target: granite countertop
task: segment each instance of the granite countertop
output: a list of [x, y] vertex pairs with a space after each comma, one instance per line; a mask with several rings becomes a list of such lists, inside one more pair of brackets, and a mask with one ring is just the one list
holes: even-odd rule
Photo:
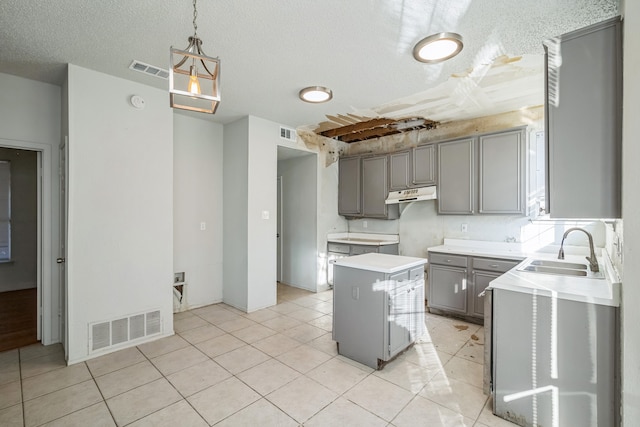
[[[515, 267], [491, 282], [489, 288], [515, 291], [589, 303], [613, 306], [620, 306], [620, 280], [612, 266], [607, 253], [597, 248], [596, 253], [604, 278], [600, 279], [585, 277], [578, 277], [517, 270], [532, 259], [557, 260], [558, 246], [546, 246], [542, 248], [538, 248], [518, 243], [471, 241], [455, 239], [445, 239], [444, 245], [428, 248], [428, 252], [435, 252], [457, 254], [471, 256], [492, 257], [523, 261]], [[589, 247], [565, 246], [565, 262], [587, 263], [584, 257], [589, 254]]]
[[375, 253], [365, 254], [342, 258], [335, 261], [334, 265], [348, 267], [363, 270], [385, 273], [393, 273], [413, 267], [421, 266], [427, 263], [427, 259], [421, 258]]
[[327, 235], [327, 241], [331, 243], [336, 243], [353, 244], [373, 246], [390, 245], [399, 243], [399, 236], [396, 234], [385, 234], [363, 233], [356, 233], [344, 232], [342, 233], [331, 233]]

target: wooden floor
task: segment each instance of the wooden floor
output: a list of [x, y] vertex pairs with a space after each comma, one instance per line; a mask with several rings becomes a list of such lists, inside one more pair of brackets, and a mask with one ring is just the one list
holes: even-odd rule
[[37, 289], [32, 289], [4, 292], [0, 293], [0, 352], [24, 346], [38, 342], [37, 337]]

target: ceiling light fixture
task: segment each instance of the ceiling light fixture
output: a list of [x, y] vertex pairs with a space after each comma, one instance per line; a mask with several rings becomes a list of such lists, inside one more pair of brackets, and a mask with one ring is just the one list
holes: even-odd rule
[[413, 55], [416, 60], [426, 63], [438, 63], [449, 59], [455, 56], [462, 50], [463, 46], [462, 36], [456, 33], [448, 32], [443, 32], [431, 35], [419, 41], [415, 46], [413, 50]]
[[321, 103], [326, 102], [332, 99], [332, 91], [326, 87], [318, 86], [311, 86], [300, 90], [299, 95], [300, 99], [306, 102], [313, 103]]
[[189, 45], [183, 51], [170, 47], [170, 106], [174, 108], [206, 113], [214, 114], [220, 102], [220, 91], [219, 87], [220, 71], [220, 59], [208, 57], [201, 48], [202, 42], [197, 33], [197, 26], [196, 21], [197, 15], [196, 0], [193, 0], [193, 19], [194, 35], [188, 38]]

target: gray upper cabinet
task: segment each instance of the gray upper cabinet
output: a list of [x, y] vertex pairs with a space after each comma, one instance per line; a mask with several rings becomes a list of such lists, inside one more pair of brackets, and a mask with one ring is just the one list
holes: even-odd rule
[[413, 170], [413, 177], [412, 184], [416, 186], [435, 185], [435, 144], [430, 144], [428, 145], [422, 145], [417, 147], [412, 150], [413, 156], [412, 162]]
[[526, 148], [524, 131], [520, 129], [506, 132], [481, 136], [478, 139], [478, 213], [509, 214], [525, 214], [525, 148]]
[[409, 187], [411, 183], [410, 176], [410, 159], [411, 161], [410, 151], [404, 151], [395, 153], [389, 155], [389, 170], [390, 178], [389, 191], [396, 191], [403, 190]]
[[389, 190], [388, 167], [388, 155], [365, 157], [359, 156], [339, 158], [338, 208], [338, 213], [349, 218], [369, 218], [396, 219], [399, 215], [399, 205], [385, 205]]
[[347, 216], [357, 216], [361, 214], [361, 157], [339, 158], [338, 207], [339, 214]]
[[388, 195], [389, 188], [387, 170], [388, 172], [388, 155], [383, 156], [367, 157], [362, 159], [362, 216], [365, 217], [390, 219], [397, 218], [399, 213], [398, 205], [389, 206], [384, 203]]
[[461, 140], [449, 141], [438, 144], [438, 213], [443, 214], [472, 214], [474, 210], [474, 193], [473, 189], [474, 175], [474, 138], [466, 138]]
[[398, 191], [414, 187], [430, 185], [435, 185], [435, 145], [432, 144], [418, 146], [410, 150], [389, 154], [390, 191]]
[[621, 218], [621, 117], [622, 95], [622, 41], [620, 16], [564, 35], [545, 43], [547, 68], [546, 91], [547, 183], [547, 209], [553, 218]]

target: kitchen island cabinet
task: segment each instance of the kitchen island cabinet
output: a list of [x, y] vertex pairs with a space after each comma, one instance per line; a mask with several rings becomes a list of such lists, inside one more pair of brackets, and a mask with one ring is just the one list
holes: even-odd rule
[[381, 369], [385, 363], [393, 358], [409, 346], [425, 332], [424, 317], [424, 267], [426, 259], [371, 253], [337, 260], [334, 265], [334, 285], [333, 340], [337, 342], [339, 354], [376, 369]]

